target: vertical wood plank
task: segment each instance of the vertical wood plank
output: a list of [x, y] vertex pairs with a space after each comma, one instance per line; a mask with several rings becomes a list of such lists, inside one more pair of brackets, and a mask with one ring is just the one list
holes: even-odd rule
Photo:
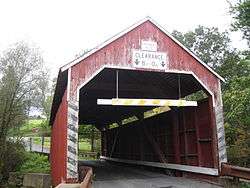
[[197, 152], [198, 156], [197, 154], [198, 160], [198, 166], [201, 166], [201, 148], [199, 140], [200, 138], [199, 129], [198, 120], [197, 115], [198, 117], [197, 108], [194, 108], [194, 113], [195, 111], [194, 116], [195, 119], [194, 120], [196, 132], [197, 146]]
[[219, 157], [217, 145], [218, 140], [217, 139], [217, 131], [215, 119], [215, 114], [213, 106], [212, 98], [210, 95], [208, 98], [209, 117], [210, 121], [209, 123], [211, 131], [212, 143], [211, 142], [212, 146], [212, 148], [213, 156], [212, 154], [213, 160], [213, 165], [214, 163], [213, 167], [215, 168], [219, 168], [219, 163], [218, 159]]
[[181, 112], [182, 112], [183, 129], [184, 138], [185, 150], [185, 154], [184, 152], [185, 158], [185, 164], [188, 164], [188, 147], [187, 143], [188, 145], [187, 134], [186, 122], [185, 113], [185, 108], [182, 108]]
[[175, 162], [176, 164], [180, 164], [181, 163], [180, 154], [180, 145], [179, 128], [179, 122], [178, 113], [177, 109], [172, 109], [174, 110], [171, 110], [172, 115], [172, 119], [173, 125], [172, 123], [173, 129], [173, 140], [174, 154]]

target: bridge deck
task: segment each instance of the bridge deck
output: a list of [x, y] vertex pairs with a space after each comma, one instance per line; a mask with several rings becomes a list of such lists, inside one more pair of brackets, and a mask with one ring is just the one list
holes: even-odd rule
[[111, 163], [104, 161], [98, 160], [96, 161], [80, 161], [78, 165], [85, 166], [92, 166], [94, 173], [94, 179], [93, 184], [95, 188], [110, 188], [114, 187], [125, 188], [131, 187], [130, 188], [140, 187], [147, 188], [160, 188], [171, 187], [182, 188], [186, 187], [201, 188], [199, 187], [206, 188], [217, 188], [221, 186], [214, 185], [204, 182], [188, 179], [181, 177], [173, 177], [157, 172], [153, 172], [148, 170], [131, 167], [122, 165], [115, 163]]

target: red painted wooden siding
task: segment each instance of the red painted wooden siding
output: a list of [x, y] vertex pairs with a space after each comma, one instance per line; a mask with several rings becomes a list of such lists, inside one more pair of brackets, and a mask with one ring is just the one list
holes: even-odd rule
[[195, 73], [198, 77], [215, 95], [215, 99], [217, 98], [218, 94], [217, 95], [219, 79], [206, 68], [202, 65], [188, 53], [177, 44], [154, 25], [149, 21], [147, 21], [142, 24], [113, 42], [96, 52], [72, 67], [71, 74], [71, 87], [70, 96], [76, 97], [76, 91], [78, 86], [82, 83], [88, 79], [99, 69], [104, 65], [108, 65], [124, 67], [132, 67], [131, 59], [132, 57], [132, 49], [140, 49], [140, 40], [153, 40], [157, 42], [158, 46], [158, 51], [167, 53], [169, 57], [169, 70], [191, 71]]
[[67, 130], [67, 92], [65, 89], [64, 97], [63, 95], [62, 101], [56, 115], [56, 117], [52, 127], [51, 146], [51, 159], [50, 157], [51, 163], [51, 172], [53, 179], [52, 177], [53, 182], [52, 182], [54, 186], [59, 184], [60, 182], [61, 184], [62, 179], [65, 180], [66, 176], [66, 164], [67, 150], [66, 146], [67, 138], [67, 134], [66, 136]]

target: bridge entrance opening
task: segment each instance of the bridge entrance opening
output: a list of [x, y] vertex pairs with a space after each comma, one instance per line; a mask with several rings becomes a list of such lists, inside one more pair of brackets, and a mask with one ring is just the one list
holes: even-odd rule
[[[212, 115], [213, 111], [212, 97], [209, 93], [192, 74], [141, 71], [106, 68], [98, 74], [81, 88], [79, 94], [79, 124], [94, 124], [101, 132], [101, 159], [109, 161], [169, 169], [173, 174], [191, 176], [194, 172], [206, 175], [218, 175], [217, 167], [219, 162], [214, 158], [216, 133], [215, 130], [215, 123]], [[157, 99], [189, 100], [197, 101], [197, 106], [171, 106], [143, 105], [129, 104], [137, 99]], [[120, 105], [104, 104], [101, 105], [97, 104], [98, 99], [116, 99], [123, 98], [131, 100]]]

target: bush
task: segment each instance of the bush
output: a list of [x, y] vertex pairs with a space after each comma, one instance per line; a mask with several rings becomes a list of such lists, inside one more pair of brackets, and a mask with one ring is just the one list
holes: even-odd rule
[[[2, 151], [6, 151], [1, 153], [3, 159], [4, 160], [0, 161], [0, 182], [5, 182], [7, 181], [9, 176], [9, 172], [15, 171], [19, 169], [22, 164], [24, 163], [25, 159], [25, 151], [24, 147], [22, 143], [17, 141], [7, 141], [6, 144], [6, 150], [2, 150]], [[2, 145], [1, 147], [3, 147]]]
[[240, 185], [240, 188], [250, 188], [250, 183], [244, 182], [243, 181]]
[[41, 155], [36, 153], [28, 152], [26, 154], [26, 159], [24, 163], [21, 166], [19, 170], [22, 173], [49, 173], [50, 171], [50, 164], [47, 156]]

